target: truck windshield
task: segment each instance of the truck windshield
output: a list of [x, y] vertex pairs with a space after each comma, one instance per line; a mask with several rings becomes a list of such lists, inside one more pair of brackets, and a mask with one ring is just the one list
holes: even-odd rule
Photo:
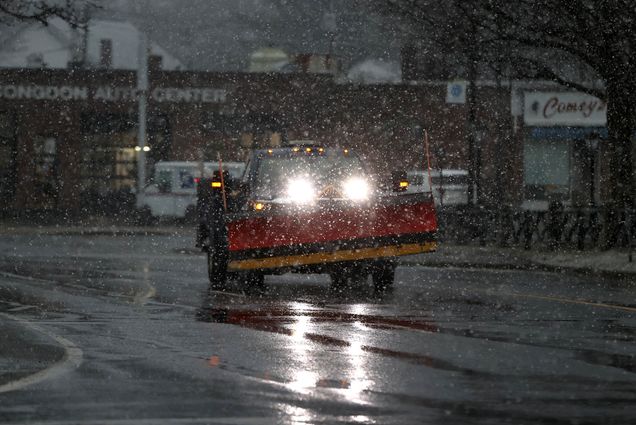
[[304, 179], [311, 181], [312, 185], [318, 189], [324, 189], [330, 186], [334, 186], [346, 179], [352, 177], [366, 177], [365, 169], [357, 156], [329, 155], [295, 155], [287, 157], [265, 157], [260, 160], [257, 169], [255, 193], [257, 197], [266, 198], [276, 198], [282, 194], [290, 180], [299, 179]]
[[443, 175], [441, 176], [433, 176], [432, 181], [434, 186], [445, 185], [468, 185], [468, 176], [462, 175]]

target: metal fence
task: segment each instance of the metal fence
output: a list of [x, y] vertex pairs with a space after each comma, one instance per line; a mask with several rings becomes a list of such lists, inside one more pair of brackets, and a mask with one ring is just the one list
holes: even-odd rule
[[559, 204], [554, 204], [546, 211], [533, 211], [499, 206], [493, 207], [477, 206], [468, 206], [440, 209], [438, 215], [441, 240], [465, 244], [472, 244], [508, 246], [518, 246], [527, 249], [538, 247], [552, 249], [567, 247], [582, 250], [608, 246], [633, 247], [636, 231], [636, 210], [621, 210], [618, 215], [612, 215], [609, 210], [602, 208], [565, 208]]

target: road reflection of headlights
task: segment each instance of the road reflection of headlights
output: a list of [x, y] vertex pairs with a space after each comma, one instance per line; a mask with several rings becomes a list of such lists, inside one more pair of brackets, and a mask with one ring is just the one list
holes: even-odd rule
[[370, 192], [370, 188], [368, 183], [365, 179], [358, 177], [353, 177], [344, 182], [343, 187], [343, 191], [346, 198], [357, 201], [365, 200], [369, 198]]
[[287, 196], [290, 201], [297, 203], [307, 203], [312, 201], [316, 198], [316, 193], [312, 183], [308, 179], [298, 179], [290, 180], [287, 186]]

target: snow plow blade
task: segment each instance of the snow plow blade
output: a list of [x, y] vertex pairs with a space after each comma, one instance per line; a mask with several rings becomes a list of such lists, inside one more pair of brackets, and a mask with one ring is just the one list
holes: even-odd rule
[[337, 204], [299, 211], [292, 214], [288, 212], [261, 214], [257, 212], [238, 214], [227, 214], [226, 220], [229, 254], [228, 271], [266, 271], [349, 262], [369, 261], [434, 251], [437, 245], [436, 240], [437, 221], [430, 194], [402, 194], [379, 198], [378, 202], [364, 206]]

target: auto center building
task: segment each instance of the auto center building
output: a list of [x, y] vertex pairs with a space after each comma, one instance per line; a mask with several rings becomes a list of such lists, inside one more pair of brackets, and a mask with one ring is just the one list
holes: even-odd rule
[[[218, 152], [226, 160], [243, 160], [246, 150], [252, 147], [276, 145], [287, 139], [310, 138], [326, 145], [348, 147], [362, 154], [377, 173], [388, 173], [395, 169], [423, 168], [425, 164], [423, 127], [430, 132], [430, 150], [435, 166], [446, 168], [466, 168], [466, 106], [445, 103], [446, 84], [408, 85], [368, 85], [337, 84], [331, 75], [305, 74], [217, 73], [162, 70], [150, 60], [147, 125], [147, 159], [150, 176], [154, 162], [162, 160], [215, 160]], [[77, 69], [0, 69], [0, 142], [1, 198], [6, 210], [54, 209], [77, 210], [86, 205], [87, 200], [130, 191], [136, 186], [138, 99], [143, 94], [136, 90], [136, 72], [123, 70]], [[482, 120], [489, 123], [488, 132], [499, 131], [495, 136], [487, 135], [483, 139], [494, 140], [500, 145], [483, 145], [483, 178], [494, 180], [494, 162], [488, 160], [494, 149], [501, 151], [509, 118], [506, 91], [484, 87], [481, 97], [489, 99], [478, 113]]]
[[[147, 175], [151, 177], [154, 162], [165, 160], [215, 160], [219, 153], [224, 160], [244, 160], [247, 148], [275, 146], [289, 139], [310, 138], [328, 146], [348, 147], [366, 157], [369, 165], [380, 175], [388, 175], [391, 170], [425, 168], [423, 128], [429, 132], [431, 164], [434, 168], [469, 169], [467, 104], [447, 103], [447, 82], [362, 85], [338, 82], [330, 75], [299, 73], [223, 73], [162, 70], [156, 59], [150, 61], [147, 126]], [[137, 136], [139, 95], [135, 71], [105, 69], [33, 69], [0, 69], [0, 198], [5, 213], [33, 210], [80, 211], [90, 205], [107, 205], [134, 191], [137, 184]], [[552, 198], [577, 206], [603, 202], [608, 164], [603, 145], [606, 136], [604, 104], [595, 98], [550, 87], [543, 89], [480, 84], [476, 117], [476, 152], [480, 161], [480, 203], [495, 205], [506, 204], [544, 211]]]

